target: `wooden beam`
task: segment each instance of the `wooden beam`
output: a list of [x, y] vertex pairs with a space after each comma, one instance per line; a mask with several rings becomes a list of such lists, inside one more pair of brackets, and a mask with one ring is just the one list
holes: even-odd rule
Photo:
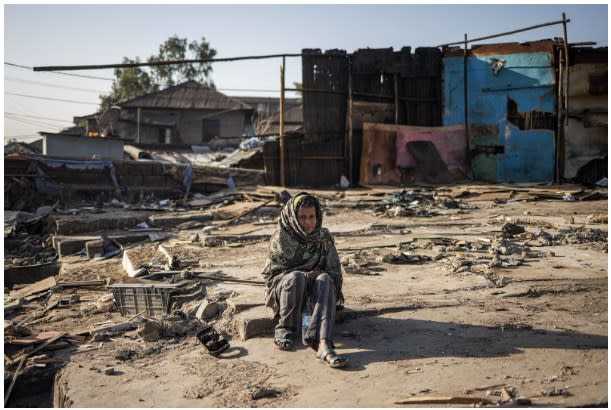
[[285, 81], [285, 60], [283, 56], [283, 63], [282, 61], [280, 80], [281, 84], [280, 101], [280, 117], [279, 132], [280, 166], [280, 186], [286, 186], [285, 163], [285, 141], [284, 130], [285, 126], [284, 122], [285, 116], [284, 99], [285, 89], [284, 91]]

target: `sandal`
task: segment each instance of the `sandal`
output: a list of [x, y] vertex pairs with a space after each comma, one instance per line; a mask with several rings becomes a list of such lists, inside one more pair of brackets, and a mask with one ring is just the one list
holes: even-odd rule
[[196, 338], [200, 341], [212, 356], [217, 356], [229, 348], [230, 345], [226, 339], [222, 338], [222, 335], [212, 327], [206, 327], [200, 331], [196, 334]]
[[289, 338], [280, 338], [276, 337], [275, 339], [274, 337], [274, 343], [279, 349], [280, 350], [286, 350], [284, 351], [292, 350], [294, 343], [293, 339]]
[[337, 355], [333, 348], [328, 349], [319, 356], [319, 359], [330, 367], [334, 368], [338, 368], [343, 367], [348, 363], [348, 359], [341, 355]]

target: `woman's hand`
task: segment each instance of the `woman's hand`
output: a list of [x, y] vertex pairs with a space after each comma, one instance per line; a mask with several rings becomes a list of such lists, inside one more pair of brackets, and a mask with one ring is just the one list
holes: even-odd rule
[[315, 280], [321, 273], [320, 269], [316, 268], [313, 270], [305, 273], [306, 278], [313, 280]]

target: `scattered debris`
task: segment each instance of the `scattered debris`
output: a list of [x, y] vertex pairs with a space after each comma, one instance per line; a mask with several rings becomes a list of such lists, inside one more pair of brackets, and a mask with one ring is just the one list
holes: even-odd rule
[[169, 337], [184, 336], [195, 328], [196, 324], [190, 320], [186, 319], [183, 315], [168, 315], [158, 319], [147, 317], [139, 324], [137, 334], [144, 342], [153, 342], [163, 338]]
[[479, 397], [457, 396], [448, 396], [436, 397], [429, 396], [425, 397], [415, 397], [404, 399], [394, 401], [394, 404], [443, 404], [447, 405], [452, 404], [469, 404], [473, 405], [484, 404], [493, 404], [490, 400], [483, 398]]
[[586, 222], [592, 224], [607, 224], [608, 222], [608, 215], [606, 214], [592, 214], [594, 215], [590, 215], [586, 218]]
[[551, 397], [556, 396], [560, 396], [567, 397], [572, 395], [568, 390], [567, 388], [563, 388], [553, 387], [553, 388], [544, 390], [540, 393], [544, 396], [548, 396]]

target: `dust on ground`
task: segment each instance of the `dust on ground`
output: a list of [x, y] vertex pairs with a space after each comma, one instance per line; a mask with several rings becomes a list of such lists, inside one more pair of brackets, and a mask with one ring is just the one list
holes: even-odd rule
[[[160, 318], [121, 316], [114, 305], [105, 302], [109, 291], [102, 285], [56, 288], [51, 292], [28, 296], [20, 308], [4, 312], [15, 334], [8, 334], [5, 321], [5, 353], [16, 362], [5, 366], [5, 387], [12, 381], [23, 346], [6, 343], [21, 333], [66, 332], [65, 346], [28, 358], [14, 388], [11, 404], [21, 407], [35, 380], [52, 380], [53, 405], [71, 407], [342, 407], [467, 406], [471, 403], [487, 406], [606, 406], [608, 349], [607, 199], [591, 200], [563, 201], [563, 193], [580, 191], [574, 187], [512, 188], [493, 186], [454, 186], [408, 190], [389, 189], [336, 191], [317, 191], [325, 210], [325, 225], [334, 233], [344, 272], [345, 311], [340, 313], [335, 332], [337, 349], [351, 361], [344, 371], [326, 367], [303, 345], [290, 352], [276, 350], [268, 333], [241, 340], [232, 321], [237, 315], [256, 311], [262, 303], [263, 288], [247, 281], [259, 281], [270, 235], [282, 203], [262, 203], [232, 194], [225, 204], [238, 203], [237, 209], [211, 221], [192, 223], [178, 217], [179, 230], [166, 219], [163, 230], [171, 234], [165, 239], [125, 249], [141, 264], [165, 264], [159, 245], [183, 261], [182, 270], [243, 281], [201, 279], [206, 293], [178, 306], [173, 320], [182, 326], [162, 327]], [[82, 255], [63, 257], [57, 283], [104, 279], [105, 284], [143, 282], [126, 276], [121, 256], [91, 259]], [[193, 334], [205, 324], [214, 325], [232, 344], [229, 350], [217, 358], [209, 355]], [[159, 325], [158, 336], [144, 342], [140, 319]], [[204, 319], [194, 318], [203, 298], [216, 305], [214, 314]], [[132, 328], [95, 333], [96, 329], [133, 320]], [[26, 406], [50, 403], [44, 396]], [[271, 188], [258, 189], [261, 196], [274, 194]], [[223, 207], [223, 202], [214, 209], [201, 209], [209, 214]], [[65, 301], [48, 310], [54, 300]]]

